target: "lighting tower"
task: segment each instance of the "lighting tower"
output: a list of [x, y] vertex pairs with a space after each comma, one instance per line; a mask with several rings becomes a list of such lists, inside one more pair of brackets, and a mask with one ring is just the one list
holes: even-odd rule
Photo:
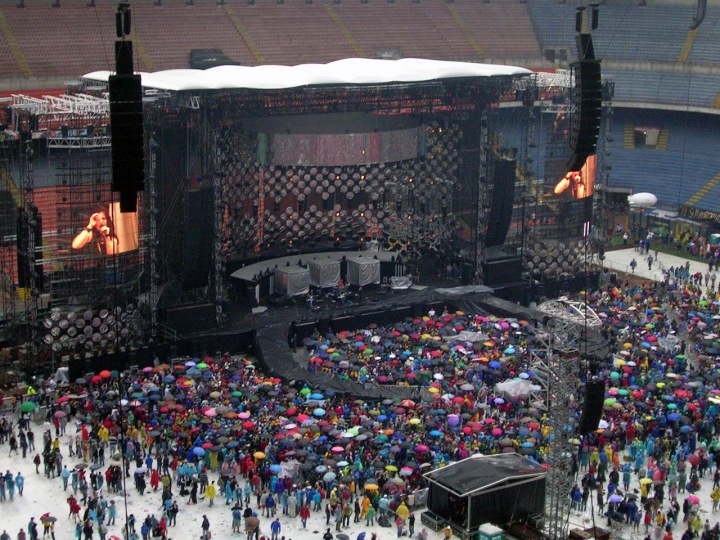
[[576, 398], [580, 372], [579, 362], [580, 344], [589, 328], [598, 328], [601, 322], [596, 313], [583, 302], [568, 301], [565, 297], [540, 304], [537, 309], [545, 315], [544, 324], [545, 332], [536, 333], [536, 344], [530, 352], [533, 370], [544, 372], [548, 380], [547, 397], [547, 423], [553, 429], [554, 437], [549, 443], [547, 458], [550, 468], [546, 479], [545, 514], [542, 528], [548, 540], [565, 540], [568, 536], [568, 521], [570, 513], [570, 492], [573, 481], [572, 472], [572, 458], [575, 448], [569, 440], [575, 436], [576, 429], [570, 405]]

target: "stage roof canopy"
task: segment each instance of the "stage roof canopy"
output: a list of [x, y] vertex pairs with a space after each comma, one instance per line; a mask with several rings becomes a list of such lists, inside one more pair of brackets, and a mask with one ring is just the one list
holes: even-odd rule
[[[269, 65], [253, 66], [221, 66], [204, 70], [180, 69], [141, 74], [143, 87], [169, 91], [183, 91], [237, 89], [275, 90], [317, 85], [359, 85], [424, 82], [443, 79], [480, 78], [500, 76], [521, 76], [533, 74], [528, 69], [512, 66], [409, 58], [392, 60], [349, 58], [325, 64], [307, 64], [292, 66]], [[113, 71], [96, 71], [82, 76], [86, 80], [106, 82]]]
[[510, 454], [486, 455], [476, 454], [468, 458], [439, 469], [430, 472], [424, 475], [429, 481], [436, 484], [460, 497], [470, 496], [497, 487], [505, 487], [545, 477], [546, 472], [536, 464], [523, 456], [514, 453]]

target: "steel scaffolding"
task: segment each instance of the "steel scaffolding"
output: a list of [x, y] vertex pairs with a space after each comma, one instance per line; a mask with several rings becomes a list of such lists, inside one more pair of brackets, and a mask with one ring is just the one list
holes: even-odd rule
[[568, 522], [571, 504], [570, 491], [573, 483], [572, 466], [574, 447], [570, 441], [575, 435], [576, 429], [571, 405], [576, 400], [580, 371], [579, 357], [581, 341], [589, 328], [599, 328], [600, 320], [596, 313], [582, 302], [570, 301], [564, 297], [540, 304], [537, 309], [546, 315], [544, 323], [545, 331], [536, 334], [537, 340], [531, 352], [531, 359], [533, 368], [546, 374], [548, 382], [547, 397], [547, 407], [548, 423], [554, 434], [549, 443], [548, 456], [549, 468], [546, 485], [545, 512], [542, 528], [548, 540], [565, 540], [568, 536]]

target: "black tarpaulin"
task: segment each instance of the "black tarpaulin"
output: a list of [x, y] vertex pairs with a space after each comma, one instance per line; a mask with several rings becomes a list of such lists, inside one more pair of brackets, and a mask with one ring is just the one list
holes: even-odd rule
[[545, 471], [524, 457], [517, 454], [482, 455], [477, 454], [458, 462], [430, 472], [424, 476], [431, 482], [438, 485], [458, 496], [464, 497], [498, 486], [509, 486], [545, 476]]

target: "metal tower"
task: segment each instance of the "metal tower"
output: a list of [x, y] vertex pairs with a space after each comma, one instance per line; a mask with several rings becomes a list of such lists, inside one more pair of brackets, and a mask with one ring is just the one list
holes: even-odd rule
[[568, 521], [570, 513], [570, 491], [573, 483], [572, 462], [574, 447], [569, 441], [575, 434], [576, 426], [572, 417], [571, 403], [576, 400], [580, 370], [579, 363], [580, 343], [589, 328], [600, 327], [600, 319], [594, 311], [583, 303], [560, 298], [540, 304], [537, 309], [546, 315], [544, 323], [546, 333], [536, 333], [536, 345], [531, 351], [531, 361], [534, 370], [545, 372], [548, 381], [547, 402], [548, 425], [553, 428], [554, 438], [549, 443], [548, 460], [550, 467], [547, 478], [545, 500], [545, 514], [542, 528], [548, 540], [565, 540], [568, 536]]

